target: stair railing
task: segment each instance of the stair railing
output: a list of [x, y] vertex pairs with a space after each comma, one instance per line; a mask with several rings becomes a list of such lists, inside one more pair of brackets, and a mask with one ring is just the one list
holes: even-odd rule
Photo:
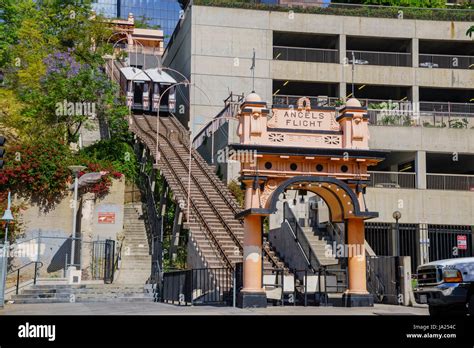
[[15, 269], [8, 272], [7, 271], [7, 275], [16, 273], [15, 294], [17, 295], [19, 294], [20, 280], [20, 276], [21, 270], [33, 264], [34, 264], [33, 284], [36, 285], [37, 281], [37, 277], [38, 275], [39, 269], [43, 267], [43, 263], [40, 261], [32, 261], [20, 267]]
[[144, 194], [146, 202], [146, 219], [149, 241], [152, 245], [152, 271], [151, 278], [156, 278], [158, 275], [157, 279], [153, 279], [157, 284], [161, 281], [160, 276], [162, 274], [161, 270], [162, 266], [161, 264], [162, 256], [161, 233], [161, 224], [158, 217], [158, 211], [156, 202], [153, 191], [150, 177], [143, 171], [141, 171], [139, 181], [141, 190]]
[[337, 245], [344, 245], [345, 243], [345, 237], [343, 229], [342, 231], [341, 229], [337, 223], [334, 223], [329, 221], [327, 224], [327, 229], [328, 233], [331, 238], [331, 240], [336, 242]]
[[284, 204], [284, 223], [286, 223], [302, 255], [306, 261], [308, 267], [311, 271], [316, 272], [320, 268], [321, 264], [317, 256], [311, 246], [303, 230], [299, 224], [293, 212], [286, 201]]
[[380, 278], [372, 265], [369, 257], [366, 261], [367, 267], [367, 286], [369, 293], [373, 294], [377, 299], [378, 302], [381, 303], [385, 295], [385, 287], [383, 282]]

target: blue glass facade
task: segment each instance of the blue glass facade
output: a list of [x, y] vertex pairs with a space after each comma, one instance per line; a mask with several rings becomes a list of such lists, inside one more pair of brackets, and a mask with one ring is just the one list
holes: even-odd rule
[[179, 19], [181, 8], [177, 0], [97, 0], [93, 7], [97, 13], [101, 13], [108, 17], [118, 17], [126, 19], [129, 13], [133, 13], [135, 19], [140, 19], [144, 16], [148, 20], [148, 24], [153, 25], [159, 25], [164, 32], [165, 38], [165, 43], [167, 43]]
[[97, 2], [93, 4], [93, 7], [96, 12], [104, 15], [108, 17], [114, 18], [118, 16], [117, 13], [117, 1], [120, 1], [118, 0], [98, 0]]

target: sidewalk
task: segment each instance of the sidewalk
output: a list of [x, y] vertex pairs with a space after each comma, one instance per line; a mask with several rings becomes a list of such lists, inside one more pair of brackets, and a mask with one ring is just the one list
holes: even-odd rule
[[197, 306], [179, 306], [161, 303], [59, 303], [55, 304], [6, 304], [4, 309], [0, 311], [0, 315], [428, 315], [428, 309], [424, 307], [408, 307], [377, 304], [373, 307], [348, 308], [338, 307], [306, 307], [298, 306], [270, 307], [263, 309], [244, 309], [229, 307]]

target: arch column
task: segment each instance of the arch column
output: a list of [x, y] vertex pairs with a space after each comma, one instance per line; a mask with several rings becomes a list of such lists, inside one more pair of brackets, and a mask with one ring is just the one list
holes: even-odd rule
[[347, 241], [348, 263], [348, 288], [343, 295], [343, 302], [346, 307], [350, 307], [373, 306], [373, 296], [367, 291], [366, 278], [365, 236], [364, 220], [360, 218], [349, 218], [347, 221]]
[[[243, 287], [238, 298], [238, 306], [242, 308], [254, 307], [266, 307], [267, 300], [265, 292], [262, 285], [263, 272], [262, 253], [262, 215], [252, 214], [251, 212], [244, 217], [243, 265]], [[245, 209], [258, 209], [260, 205], [259, 198], [261, 193], [259, 185], [255, 185], [255, 180], [242, 180], [245, 185]]]

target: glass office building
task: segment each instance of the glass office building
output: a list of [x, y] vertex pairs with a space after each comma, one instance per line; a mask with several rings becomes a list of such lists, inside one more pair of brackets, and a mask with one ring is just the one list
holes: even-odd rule
[[96, 12], [112, 18], [118, 17], [117, 13], [119, 0], [100, 0], [95, 3], [94, 3], [93, 7]]
[[165, 43], [167, 43], [179, 19], [181, 8], [177, 0], [97, 0], [93, 7], [96, 12], [112, 18], [127, 18], [129, 13], [133, 13], [134, 17], [139, 20], [145, 17], [150, 25], [159, 25], [162, 30], [163, 30], [165, 38]]

